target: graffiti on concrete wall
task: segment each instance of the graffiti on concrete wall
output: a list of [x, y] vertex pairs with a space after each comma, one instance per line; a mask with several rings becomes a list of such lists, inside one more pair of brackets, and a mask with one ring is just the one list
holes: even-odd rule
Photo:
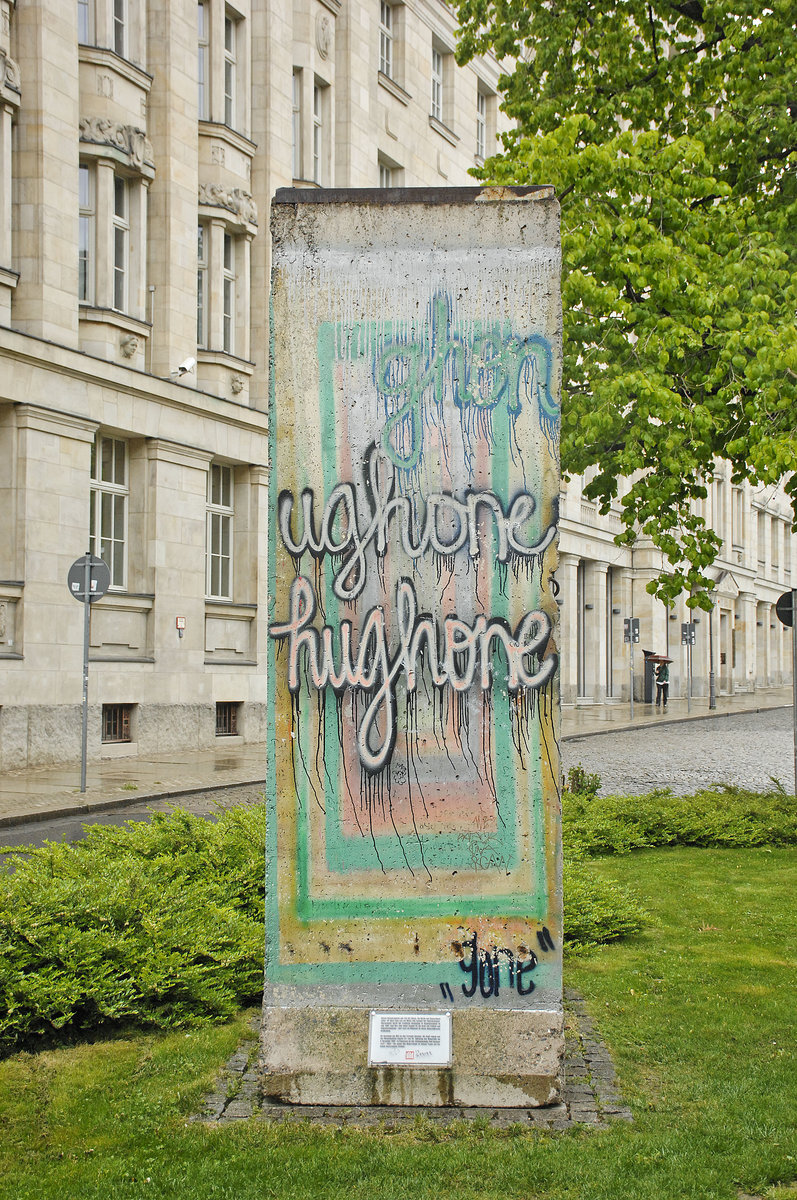
[[543, 257], [511, 265], [509, 288], [498, 262], [471, 299], [461, 285], [463, 263], [430, 276], [402, 252], [390, 254], [367, 275], [313, 245], [275, 259], [275, 388], [272, 408], [271, 687], [274, 700], [272, 835], [269, 871], [274, 882], [272, 982], [428, 986], [428, 995], [476, 1003], [530, 1003], [539, 981], [552, 983], [556, 956], [549, 930], [556, 850], [551, 832], [556, 806], [556, 606], [548, 582], [554, 563], [558, 492], [557, 326], [526, 294], [553, 266]]

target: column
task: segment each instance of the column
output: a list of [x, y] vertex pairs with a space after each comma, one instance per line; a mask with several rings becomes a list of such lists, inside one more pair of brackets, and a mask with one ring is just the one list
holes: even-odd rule
[[[83, 608], [69, 594], [66, 583], [69, 566], [88, 549], [90, 469], [91, 448], [97, 423], [25, 403], [14, 407], [16, 426], [16, 542], [13, 578], [24, 583], [24, 645], [16, 645], [25, 655], [19, 672], [5, 674], [0, 691], [4, 722], [19, 730], [16, 767], [43, 765], [80, 756], [83, 636]], [[28, 714], [35, 709], [35, 719], [28, 721]]]
[[147, 131], [152, 144], [157, 171], [149, 195], [148, 277], [154, 290], [154, 324], [152, 332], [151, 371], [165, 377], [196, 348], [197, 224], [198, 198], [198, 69], [196, 5], [182, 4], [149, 5], [148, 13], [147, 70], [154, 76], [149, 101]]
[[77, 39], [77, 6], [60, 0], [31, 0], [16, 8], [14, 19], [21, 77], [24, 83], [24, 103], [20, 106], [14, 169], [16, 205], [15, 266], [21, 272], [14, 299], [14, 326], [25, 333], [76, 347], [78, 330], [78, 257], [77, 253], [79, 93]]
[[577, 574], [579, 559], [576, 554], [560, 552], [556, 578], [559, 583], [560, 619], [559, 651], [560, 655], [561, 693], [563, 703], [571, 704], [575, 702], [577, 691]]
[[[212, 676], [205, 670], [205, 564], [207, 475], [212, 456], [209, 452], [153, 438], [147, 442], [150, 505], [147, 515], [146, 559], [151, 568], [155, 598], [153, 611], [155, 676], [149, 695], [158, 698], [139, 713], [139, 742], [153, 752], [213, 744]], [[176, 616], [185, 617], [185, 629], [181, 639], [176, 633]]]
[[585, 660], [586, 690], [587, 697], [597, 703], [603, 703], [606, 697], [606, 663], [607, 645], [606, 580], [608, 569], [608, 563], [603, 561], [589, 561], [586, 566], [586, 594], [585, 598], [586, 616]]
[[751, 592], [741, 592], [738, 603], [739, 613], [736, 622], [736, 639], [737, 661], [736, 678], [739, 684], [748, 692], [755, 692], [756, 680], [756, 616], [757, 596]]

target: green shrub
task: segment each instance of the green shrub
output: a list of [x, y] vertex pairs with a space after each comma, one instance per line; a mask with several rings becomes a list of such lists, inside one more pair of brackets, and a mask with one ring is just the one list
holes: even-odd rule
[[616, 883], [600, 879], [591, 873], [588, 864], [578, 859], [572, 860], [565, 858], [563, 872], [564, 908], [564, 945], [570, 951], [579, 951], [591, 946], [607, 943], [640, 931], [648, 921], [648, 917], [633, 893]]
[[12, 869], [0, 873], [0, 1045], [7, 1047], [60, 1030], [88, 1030], [124, 1021], [159, 1026], [195, 1023], [228, 1016], [241, 1005], [258, 1001], [262, 989], [264, 812], [260, 809], [227, 812], [215, 823], [181, 812], [119, 827], [96, 826], [76, 845], [54, 844], [10, 857]]
[[780, 789], [764, 794], [751, 792], [740, 788], [726, 786], [683, 797], [675, 796], [665, 788], [639, 797], [615, 796], [589, 799], [567, 794], [563, 797], [563, 841], [569, 852], [590, 855], [626, 853], [633, 849], [671, 845], [726, 847], [783, 846], [797, 843], [797, 801]]
[[570, 768], [566, 776], [565, 789], [567, 793], [588, 799], [595, 798], [601, 786], [601, 778], [600, 774], [586, 772], [581, 763]]
[[[262, 987], [263, 950], [265, 806], [230, 810], [213, 823], [183, 812], [153, 815], [152, 822], [90, 828], [84, 840], [73, 845], [53, 844], [23, 853], [7, 852], [11, 869], [0, 871], [0, 1047], [9, 1048], [63, 1031], [82, 1031], [127, 1022], [166, 1027], [225, 1018], [238, 1007], [259, 1001]], [[647, 919], [636, 898], [618, 885], [595, 878], [585, 857], [661, 845], [733, 846], [780, 845], [797, 843], [797, 807], [782, 789], [763, 795], [732, 788], [705, 791], [681, 799], [664, 790], [639, 797], [596, 797], [591, 775], [582, 770], [582, 794], [566, 793], [563, 800], [565, 946], [576, 950], [624, 937], [641, 929]]]

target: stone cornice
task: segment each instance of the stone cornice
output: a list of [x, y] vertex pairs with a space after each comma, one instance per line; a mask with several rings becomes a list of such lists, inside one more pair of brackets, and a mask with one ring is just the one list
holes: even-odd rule
[[15, 106], [19, 104], [21, 92], [21, 84], [20, 69], [16, 61], [11, 58], [4, 49], [0, 48], [0, 93], [5, 101]]
[[92, 442], [99, 426], [98, 422], [70, 414], [25, 402], [17, 402], [15, 406], [17, 428], [34, 429], [42, 432], [53, 433], [70, 436], [79, 441]]
[[140, 171], [147, 167], [153, 169], [153, 148], [144, 131], [132, 125], [119, 123], [105, 117], [83, 117], [79, 123], [79, 138], [81, 142], [109, 147], [124, 154], [133, 166]]
[[99, 47], [81, 43], [79, 47], [79, 60], [92, 65], [104, 67], [113, 71], [148, 92], [151, 88], [153, 77], [140, 67], [126, 59], [122, 58], [109, 48]]
[[199, 132], [201, 137], [208, 137], [225, 142], [251, 159], [257, 148], [257, 143], [238, 131], [222, 123], [202, 120], [199, 124]]
[[379, 85], [388, 92], [404, 106], [408, 106], [412, 98], [397, 82], [390, 77], [379, 71], [377, 76]]
[[237, 216], [241, 224], [257, 227], [257, 205], [250, 193], [240, 188], [229, 188], [217, 183], [201, 183], [199, 187], [198, 198], [200, 206], [219, 208], [232, 213]]

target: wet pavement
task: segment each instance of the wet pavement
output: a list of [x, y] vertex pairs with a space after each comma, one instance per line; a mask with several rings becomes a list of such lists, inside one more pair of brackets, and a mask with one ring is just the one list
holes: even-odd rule
[[[724, 768], [735, 753], [741, 772], [753, 772], [757, 786], [764, 786], [772, 774], [791, 790], [791, 689], [776, 689], [718, 698], [716, 711], [709, 713], [707, 699], [694, 700], [688, 714], [686, 701], [672, 700], [665, 713], [637, 702], [632, 723], [628, 704], [574, 707], [562, 711], [563, 769], [582, 761], [585, 769], [606, 775], [605, 787], [642, 791], [672, 782], [678, 756], [687, 756], [689, 769], [680, 782], [697, 777], [708, 783], [709, 765]], [[177, 752], [146, 757], [116, 758], [88, 764], [86, 793], [80, 794], [80, 763], [6, 773], [0, 780], [0, 843], [29, 841], [34, 823], [45, 821], [49, 837], [78, 836], [82, 822], [146, 819], [149, 810], [167, 810], [176, 805], [207, 815], [232, 803], [257, 803], [265, 785], [266, 745], [227, 743], [211, 750]], [[770, 726], [755, 723], [754, 714], [781, 710], [764, 742], [756, 731]], [[739, 717], [754, 724], [738, 725]]]

